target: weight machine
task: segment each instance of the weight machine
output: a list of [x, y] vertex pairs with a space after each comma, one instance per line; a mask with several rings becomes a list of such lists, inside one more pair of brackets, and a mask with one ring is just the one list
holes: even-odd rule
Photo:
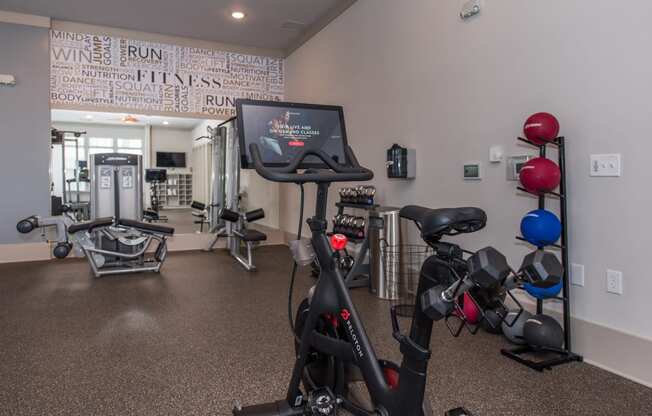
[[[44, 236], [46, 228], [52, 226], [56, 227], [56, 244], [52, 251], [55, 258], [62, 259], [68, 256], [72, 249], [74, 241], [83, 252], [95, 276], [100, 277], [106, 275], [148, 271], [159, 272], [165, 260], [167, 253], [166, 239], [174, 234], [173, 228], [156, 225], [133, 220], [107, 217], [79, 223], [75, 222], [73, 217], [67, 212], [60, 216], [52, 217], [31, 216], [18, 222], [17, 229], [20, 233], [28, 233], [40, 227]], [[147, 252], [153, 242], [158, 243], [152, 256], [148, 256]]]
[[[52, 251], [55, 258], [65, 258], [73, 248], [72, 239], [84, 253], [95, 276], [150, 271], [159, 272], [164, 262], [167, 252], [166, 239], [174, 234], [174, 228], [141, 222], [143, 217], [142, 204], [142, 156], [116, 153], [93, 154], [90, 165], [91, 203], [91, 221], [76, 222], [68, 206], [64, 204], [64, 212], [62, 216], [47, 217], [31, 216], [18, 222], [17, 229], [20, 233], [28, 233], [37, 228], [56, 227], [56, 245]], [[153, 242], [158, 242], [153, 255], [149, 255], [148, 250]]]
[[[255, 245], [267, 239], [267, 235], [259, 231], [247, 228], [248, 223], [264, 218], [264, 210], [258, 209], [248, 212], [242, 212], [240, 205], [241, 196], [240, 191], [240, 158], [235, 117], [220, 124], [215, 128], [208, 127], [206, 138], [210, 139], [212, 167], [210, 193], [210, 203], [206, 206], [208, 213], [208, 219], [210, 232], [215, 234], [205, 251], [212, 251], [217, 243], [220, 237], [226, 238], [226, 246], [232, 256], [248, 271], [252, 271], [256, 269], [253, 263], [253, 249]], [[246, 254], [242, 253], [244, 247]]]
[[164, 169], [145, 169], [145, 182], [150, 183], [150, 208], [144, 211], [144, 218], [146, 222], [168, 222], [168, 217], [160, 215], [160, 206], [161, 208], [160, 199], [158, 193], [158, 184], [167, 182], [167, 171]]
[[[86, 131], [76, 131], [60, 130], [51, 128], [51, 147], [57, 145], [61, 146], [61, 155], [62, 193], [61, 204], [56, 204], [56, 206], [66, 205], [74, 212], [76, 220], [88, 220], [90, 217], [90, 203], [87, 201], [82, 201], [80, 195], [80, 183], [90, 183], [86, 161], [79, 161], [79, 140], [81, 136], [86, 134]], [[74, 143], [75, 161], [73, 172], [73, 176], [69, 178], [66, 173], [67, 169], [66, 162], [66, 143]], [[75, 197], [73, 201], [71, 185], [75, 183]], [[62, 213], [57, 208], [56, 211], [53, 203], [53, 214], [58, 215]]]

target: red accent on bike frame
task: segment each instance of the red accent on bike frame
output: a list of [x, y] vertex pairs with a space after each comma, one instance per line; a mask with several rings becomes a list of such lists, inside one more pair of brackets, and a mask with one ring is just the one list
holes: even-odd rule
[[340, 316], [346, 321], [348, 321], [351, 315], [349, 311], [346, 309], [344, 309], [340, 312]]
[[389, 388], [392, 390], [398, 389], [399, 385], [399, 372], [392, 368], [385, 367], [383, 370], [384, 376]]
[[339, 324], [339, 322], [336, 316], [332, 314], [328, 314], [328, 313], [323, 315], [323, 319], [324, 319], [329, 323], [331, 324], [333, 328], [337, 328]]
[[330, 242], [333, 249], [337, 251], [342, 250], [346, 247], [348, 242], [348, 239], [345, 235], [341, 234], [333, 234], [330, 238]]

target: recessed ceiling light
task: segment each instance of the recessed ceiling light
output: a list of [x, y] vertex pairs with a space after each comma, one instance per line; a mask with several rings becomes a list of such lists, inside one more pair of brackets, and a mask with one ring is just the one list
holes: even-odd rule
[[169, 122], [167, 121], [163, 121], [162, 124], [165, 125], [169, 125]]
[[245, 16], [246, 15], [242, 12], [240, 11], [233, 11], [231, 15], [234, 19], [239, 20], [243, 19]]
[[87, 114], [86, 116], [85, 114], [85, 119], [93, 119], [93, 116], [89, 114]]

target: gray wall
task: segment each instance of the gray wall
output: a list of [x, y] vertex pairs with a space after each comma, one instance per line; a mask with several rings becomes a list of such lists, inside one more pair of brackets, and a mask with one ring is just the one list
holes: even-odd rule
[[32, 214], [46, 215], [49, 209], [49, 188], [48, 181], [49, 159], [49, 133], [50, 121], [49, 98], [49, 29], [0, 23], [0, 73], [16, 75], [17, 86], [0, 88], [0, 139], [2, 146], [0, 153], [0, 233], [0, 243], [13, 243], [32, 240], [38, 236], [24, 236], [17, 233], [15, 227], [17, 220]]
[[[515, 266], [531, 248], [514, 241], [522, 215], [536, 206], [535, 200], [515, 192], [515, 183], [505, 181], [505, 164], [489, 165], [488, 150], [492, 144], [503, 144], [508, 154], [534, 153], [530, 148], [516, 144], [526, 116], [539, 110], [557, 113], [568, 142], [570, 233], [570, 260], [586, 266], [586, 287], [572, 287], [573, 313], [577, 318], [652, 340], [649, 295], [652, 289], [648, 260], [652, 228], [646, 212], [652, 201], [647, 157], [652, 151], [652, 103], [652, 56], [647, 52], [652, 34], [652, 2], [645, 0], [612, 1], [520, 0], [485, 1], [485, 9], [478, 18], [463, 23], [458, 16], [463, 1], [412, 0], [408, 3], [391, 0], [360, 0], [287, 59], [286, 96], [289, 100], [344, 104], [350, 141], [361, 161], [375, 170], [381, 201], [393, 205], [416, 203], [434, 207], [476, 205], [486, 209], [490, 220], [484, 231], [458, 239], [471, 249], [491, 244], [504, 251]], [[395, 141], [418, 149], [417, 179], [413, 181], [389, 181], [383, 172], [385, 149]], [[619, 178], [589, 177], [589, 155], [593, 153], [623, 153], [623, 175]], [[292, 186], [284, 186], [281, 194], [280, 225], [287, 231], [295, 230], [298, 194]], [[482, 160], [486, 169], [484, 181], [464, 182], [461, 177], [463, 161]], [[624, 271], [624, 295], [606, 293], [606, 269]]]

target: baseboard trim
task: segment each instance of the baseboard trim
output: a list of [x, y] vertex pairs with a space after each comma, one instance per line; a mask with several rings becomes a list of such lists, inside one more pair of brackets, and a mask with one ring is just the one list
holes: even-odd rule
[[585, 357], [584, 362], [599, 368], [603, 370], [614, 374], [629, 380], [647, 387], [652, 389], [652, 381], [648, 381], [634, 377], [615, 369]]
[[10, 244], [0, 244], [0, 263], [7, 263], [26, 262], [48, 260], [52, 258], [50, 245], [46, 242], [30, 242], [32, 243]]
[[[583, 356], [585, 362], [620, 376], [637, 383], [652, 388], [652, 360], [649, 360], [649, 355], [652, 350], [652, 340], [638, 335], [629, 333], [578, 317], [571, 317], [572, 335], [572, 348], [574, 352]], [[518, 296], [519, 300], [525, 308], [531, 311], [535, 310], [535, 304], [531, 299]], [[545, 308], [544, 313], [554, 317], [560, 322], [562, 318], [560, 311], [553, 309]]]
[[[8, 244], [0, 244], [0, 264], [49, 260], [53, 260], [51, 245], [47, 242], [34, 242], [30, 243]], [[168, 239], [167, 243], [169, 252], [205, 250], [213, 239], [213, 234], [194, 234], [178, 234]], [[257, 225], [255, 228], [266, 233], [269, 238], [260, 245], [273, 245], [286, 244], [285, 237], [285, 233], [279, 230]], [[214, 248], [225, 248], [226, 244], [226, 238], [220, 238], [217, 242]], [[70, 257], [81, 257], [78, 250], [72, 250]], [[155, 247], [151, 247], [152, 252]]]

